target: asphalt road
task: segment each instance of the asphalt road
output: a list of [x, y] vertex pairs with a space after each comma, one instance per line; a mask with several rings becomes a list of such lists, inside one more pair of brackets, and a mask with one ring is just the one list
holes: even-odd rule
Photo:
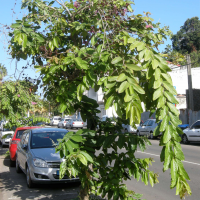
[[[145, 152], [141, 152], [138, 148], [137, 154], [136, 152], [136, 157], [141, 158], [145, 158], [149, 157], [153, 158], [155, 162], [154, 162], [150, 168], [152, 170], [159, 173], [159, 183], [157, 184], [152, 188], [150, 184], [146, 187], [141, 181], [137, 182], [138, 181], [133, 179], [126, 182], [129, 189], [141, 194], [143, 194], [143, 198], [149, 200], [176, 200], [180, 199], [179, 196], [175, 196], [176, 190], [174, 189], [170, 190], [170, 170], [167, 171], [163, 173], [162, 169], [163, 163], [160, 162], [160, 156], [161, 148], [159, 145], [159, 141], [157, 140], [151, 140], [152, 146], [149, 146], [147, 150]], [[181, 145], [185, 156], [184, 166], [189, 175], [191, 181], [189, 181], [190, 186], [192, 191], [192, 196], [189, 196], [184, 199], [191, 200], [200, 200], [200, 143], [192, 143], [188, 145]]]
[[[16, 173], [14, 168], [9, 167], [9, 159], [5, 158], [5, 154], [8, 148], [4, 148], [0, 147], [0, 200], [38, 200], [48, 200], [46, 199], [55, 200], [70, 200], [78, 196], [79, 187], [76, 183], [70, 184], [64, 184], [60, 185], [56, 184], [50, 185], [38, 185], [36, 188], [32, 189], [27, 188], [26, 183], [26, 178], [23, 173], [19, 174]], [[162, 164], [159, 156], [161, 151], [161, 147], [159, 145], [159, 140], [151, 140], [153, 146], [148, 146], [146, 152], [141, 152], [139, 148], [135, 157], [141, 158], [152, 157], [155, 161], [150, 168], [152, 171], [159, 173], [159, 184], [157, 184], [152, 188], [150, 184], [146, 187], [143, 182], [138, 182], [132, 178], [132, 180], [126, 181], [126, 183], [129, 189], [139, 193], [143, 194], [143, 199], [152, 200], [177, 200], [181, 198], [175, 195], [175, 189], [171, 190], [170, 187], [170, 169], [164, 173], [162, 171]], [[184, 164], [185, 168], [189, 175], [191, 179], [189, 183], [192, 191], [193, 192], [192, 196], [186, 197], [186, 200], [200, 200], [200, 143], [192, 143], [188, 145], [182, 145], [182, 148], [185, 155], [185, 160]], [[71, 131], [78, 131], [75, 129]], [[124, 151], [123, 149], [120, 151]]]

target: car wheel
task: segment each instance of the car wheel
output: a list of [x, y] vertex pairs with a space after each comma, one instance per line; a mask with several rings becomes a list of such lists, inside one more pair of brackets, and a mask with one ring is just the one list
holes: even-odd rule
[[15, 161], [12, 161], [10, 157], [10, 167], [15, 167]]
[[189, 142], [186, 134], [185, 133], [182, 137], [182, 140], [183, 144], [188, 144]]
[[16, 171], [17, 173], [21, 173], [21, 167], [20, 169], [19, 164], [17, 158], [16, 159]]
[[150, 139], [154, 139], [153, 132], [150, 132], [149, 137]]
[[140, 136], [140, 133], [138, 129], [137, 132], [137, 136]]
[[27, 165], [26, 171], [26, 175], [27, 185], [29, 188], [33, 188], [34, 187], [34, 183], [32, 182], [30, 174], [29, 168]]

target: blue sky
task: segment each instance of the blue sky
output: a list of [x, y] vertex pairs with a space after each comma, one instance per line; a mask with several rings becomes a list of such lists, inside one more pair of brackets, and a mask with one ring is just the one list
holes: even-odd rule
[[[151, 16], [154, 20], [155, 23], [160, 22], [162, 26], [169, 26], [171, 31], [175, 34], [180, 28], [188, 18], [198, 16], [200, 19], [200, 0], [170, 0], [166, 1], [160, 0], [135, 0], [135, 5], [133, 6], [134, 14], [143, 14], [143, 11], [147, 12], [147, 11], [151, 12]], [[21, 0], [8, 0], [2, 2], [0, 9], [0, 24], [5, 24], [10, 25], [18, 16], [19, 20], [26, 11], [25, 10], [21, 11], [20, 8], [21, 4]], [[8, 75], [5, 80], [10, 76], [14, 76], [13, 75], [15, 71], [16, 62], [11, 59], [10, 55], [7, 55], [6, 49], [2, 48], [6, 45], [4, 43], [5, 41], [1, 31], [0, 33], [0, 63], [5, 64], [6, 68], [7, 66]], [[33, 69], [25, 70], [25, 73], [32, 78], [35, 78], [37, 75]], [[165, 44], [160, 46], [158, 50], [163, 51], [166, 45], [172, 43], [169, 38], [165, 43]], [[16, 64], [21, 72], [22, 66], [26, 65], [26, 61], [21, 61]], [[14, 9], [15, 15], [13, 15], [13, 7]]]

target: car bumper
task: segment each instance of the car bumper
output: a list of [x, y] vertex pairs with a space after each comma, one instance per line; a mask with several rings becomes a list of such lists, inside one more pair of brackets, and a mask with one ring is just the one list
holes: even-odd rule
[[83, 128], [83, 123], [82, 125], [78, 125], [74, 124], [73, 123], [72, 128]]
[[61, 170], [58, 168], [40, 168], [33, 166], [30, 169], [30, 174], [31, 178], [34, 183], [53, 183], [58, 182], [62, 183], [75, 182], [80, 182], [80, 179], [78, 178], [70, 178], [66, 176], [62, 179], [59, 179], [59, 175], [57, 175], [57, 171]]

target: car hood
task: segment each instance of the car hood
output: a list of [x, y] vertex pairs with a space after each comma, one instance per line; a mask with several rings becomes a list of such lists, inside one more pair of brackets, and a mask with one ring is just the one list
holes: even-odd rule
[[55, 148], [41, 148], [39, 149], [31, 149], [32, 153], [33, 153], [34, 157], [40, 158], [48, 162], [48, 161], [59, 162], [63, 160], [60, 157], [59, 153], [55, 153]]

